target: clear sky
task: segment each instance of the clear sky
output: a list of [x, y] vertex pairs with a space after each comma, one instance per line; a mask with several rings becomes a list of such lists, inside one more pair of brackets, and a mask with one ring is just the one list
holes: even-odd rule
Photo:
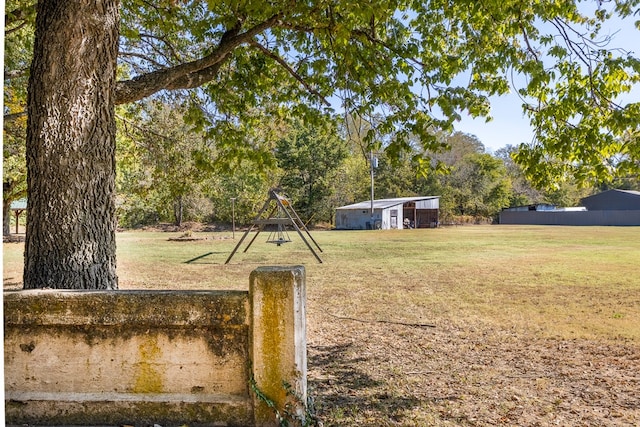
[[[487, 149], [492, 152], [508, 144], [516, 145], [522, 142], [531, 142], [533, 133], [528, 119], [524, 117], [521, 106], [522, 102], [516, 94], [510, 94], [506, 96], [491, 98], [491, 113], [493, 120], [487, 124], [483, 118], [475, 119], [465, 117], [455, 125], [456, 130], [477, 136]], [[634, 26], [633, 19], [623, 20], [612, 21], [609, 32], [603, 30], [602, 34], [613, 34], [613, 40], [610, 46], [623, 48], [633, 52], [636, 56], [640, 54], [640, 32]], [[620, 101], [623, 105], [632, 102], [640, 102], [640, 87], [636, 87], [633, 91], [623, 97]]]

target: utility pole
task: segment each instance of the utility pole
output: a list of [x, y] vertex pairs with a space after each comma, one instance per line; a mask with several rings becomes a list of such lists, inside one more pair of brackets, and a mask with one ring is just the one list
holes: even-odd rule
[[374, 218], [374, 170], [378, 165], [378, 159], [373, 154], [373, 149], [370, 152], [370, 166], [371, 188], [371, 198], [370, 215], [370, 219], [371, 229], [373, 230], [375, 229]]
[[236, 198], [234, 197], [231, 198], [232, 206], [232, 239], [235, 239], [235, 202]]

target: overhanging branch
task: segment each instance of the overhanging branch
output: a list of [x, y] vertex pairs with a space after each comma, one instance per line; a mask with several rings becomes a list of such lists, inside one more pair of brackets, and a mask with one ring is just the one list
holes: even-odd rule
[[147, 62], [153, 65], [158, 68], [163, 68], [166, 66], [156, 61], [152, 58], [146, 55], [134, 52], [121, 52], [120, 51], [119, 56], [125, 58], [137, 58]]
[[248, 43], [258, 34], [274, 26], [280, 20], [280, 15], [275, 15], [240, 34], [240, 27], [242, 22], [238, 21], [236, 25], [224, 34], [217, 47], [212, 53], [200, 59], [164, 69], [144, 74], [130, 80], [118, 82], [116, 86], [115, 103], [122, 104], [137, 101], [162, 90], [189, 89], [197, 87], [215, 78], [220, 67], [230, 53], [236, 48], [243, 44]]
[[3, 117], [4, 122], [7, 123], [18, 119], [27, 115], [27, 111], [21, 111], [21, 112], [6, 114]]
[[321, 93], [315, 89], [282, 58], [259, 43], [254, 40], [249, 44], [259, 50], [265, 55], [272, 59], [282, 66], [285, 70], [301, 84], [302, 84], [307, 91], [312, 94], [318, 97], [325, 105], [329, 106], [331, 105]]

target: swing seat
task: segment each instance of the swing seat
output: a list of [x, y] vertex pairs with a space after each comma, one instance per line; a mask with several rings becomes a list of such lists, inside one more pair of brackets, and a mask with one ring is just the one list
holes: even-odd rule
[[281, 246], [282, 244], [291, 242], [291, 240], [283, 238], [277, 238], [279, 239], [267, 240], [266, 243], [270, 243], [275, 244], [278, 246]]

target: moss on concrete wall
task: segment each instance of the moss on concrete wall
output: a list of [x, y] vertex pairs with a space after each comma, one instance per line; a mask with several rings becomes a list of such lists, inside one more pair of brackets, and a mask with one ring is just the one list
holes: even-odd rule
[[5, 333], [5, 385], [8, 421], [15, 424], [41, 423], [66, 425], [79, 424], [177, 424], [222, 422], [231, 425], [247, 425], [253, 422], [252, 402], [248, 390], [248, 339], [249, 311], [248, 292], [195, 291], [79, 291], [37, 290], [4, 293]]

